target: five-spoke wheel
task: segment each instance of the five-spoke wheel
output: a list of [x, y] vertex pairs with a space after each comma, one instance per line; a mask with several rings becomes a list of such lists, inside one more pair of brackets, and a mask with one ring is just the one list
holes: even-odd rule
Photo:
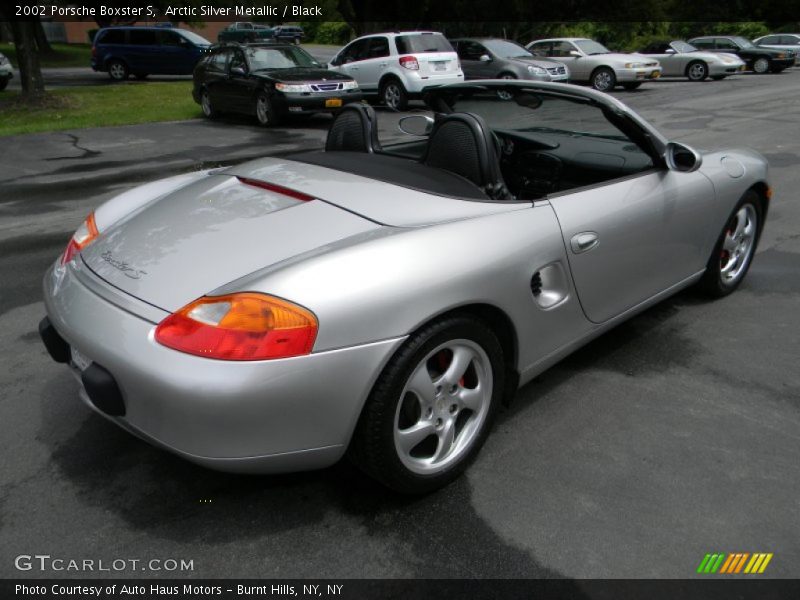
[[466, 467], [482, 446], [503, 393], [505, 378], [504, 353], [497, 336], [485, 323], [468, 315], [454, 315], [431, 323], [410, 336], [389, 362], [376, 383], [360, 417], [350, 448], [350, 456], [366, 472], [396, 490], [408, 493], [427, 492], [449, 483]]

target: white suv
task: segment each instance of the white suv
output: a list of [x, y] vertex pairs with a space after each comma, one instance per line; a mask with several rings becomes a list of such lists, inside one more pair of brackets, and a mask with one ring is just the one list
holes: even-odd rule
[[329, 69], [349, 75], [357, 81], [365, 96], [378, 96], [385, 105], [396, 110], [405, 110], [409, 99], [420, 95], [424, 88], [465, 81], [456, 52], [442, 33], [426, 31], [411, 31], [373, 34], [358, 38], [343, 48], [329, 63]]

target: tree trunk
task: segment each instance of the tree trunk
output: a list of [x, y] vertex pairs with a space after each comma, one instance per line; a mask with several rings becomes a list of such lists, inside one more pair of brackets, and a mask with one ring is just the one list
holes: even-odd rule
[[18, 67], [20, 72], [22, 91], [22, 96], [28, 98], [35, 98], [43, 96], [45, 92], [45, 87], [40, 65], [38, 48], [36, 42], [35, 23], [31, 21], [12, 21], [12, 29], [17, 57]]
[[34, 24], [35, 38], [37, 46], [40, 52], [44, 53], [47, 52], [52, 52], [52, 48], [47, 38], [42, 24], [40, 19], [37, 19]]

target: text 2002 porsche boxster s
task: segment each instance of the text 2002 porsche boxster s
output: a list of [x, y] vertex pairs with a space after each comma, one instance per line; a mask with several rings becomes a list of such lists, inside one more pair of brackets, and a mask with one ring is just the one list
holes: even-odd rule
[[332, 464], [348, 452], [358, 465], [388, 486], [404, 492], [424, 492], [449, 482], [474, 458], [486, 438], [499, 405], [526, 382], [587, 341], [656, 302], [694, 283], [713, 296], [727, 295], [740, 284], [752, 260], [769, 204], [766, 161], [750, 150], [701, 153], [667, 140], [626, 106], [606, 94], [560, 84], [502, 80], [442, 87], [426, 98], [434, 118], [416, 114], [401, 121], [409, 141], [382, 148], [376, 136], [374, 111], [361, 105], [344, 108], [331, 127], [325, 150], [173, 177], [138, 187], [107, 202], [90, 215], [43, 280], [47, 315], [40, 325], [41, 336], [55, 360], [70, 364], [81, 382], [81, 396], [91, 407], [134, 434], [197, 463], [222, 470], [252, 472], [310, 469]]

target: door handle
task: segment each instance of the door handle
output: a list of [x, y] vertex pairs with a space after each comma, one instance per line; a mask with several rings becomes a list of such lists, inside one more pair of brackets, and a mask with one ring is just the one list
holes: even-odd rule
[[599, 242], [598, 234], [595, 232], [589, 231], [587, 232], [582, 232], [575, 235], [571, 238], [571, 246], [572, 250], [576, 255], [590, 250], [597, 246]]

